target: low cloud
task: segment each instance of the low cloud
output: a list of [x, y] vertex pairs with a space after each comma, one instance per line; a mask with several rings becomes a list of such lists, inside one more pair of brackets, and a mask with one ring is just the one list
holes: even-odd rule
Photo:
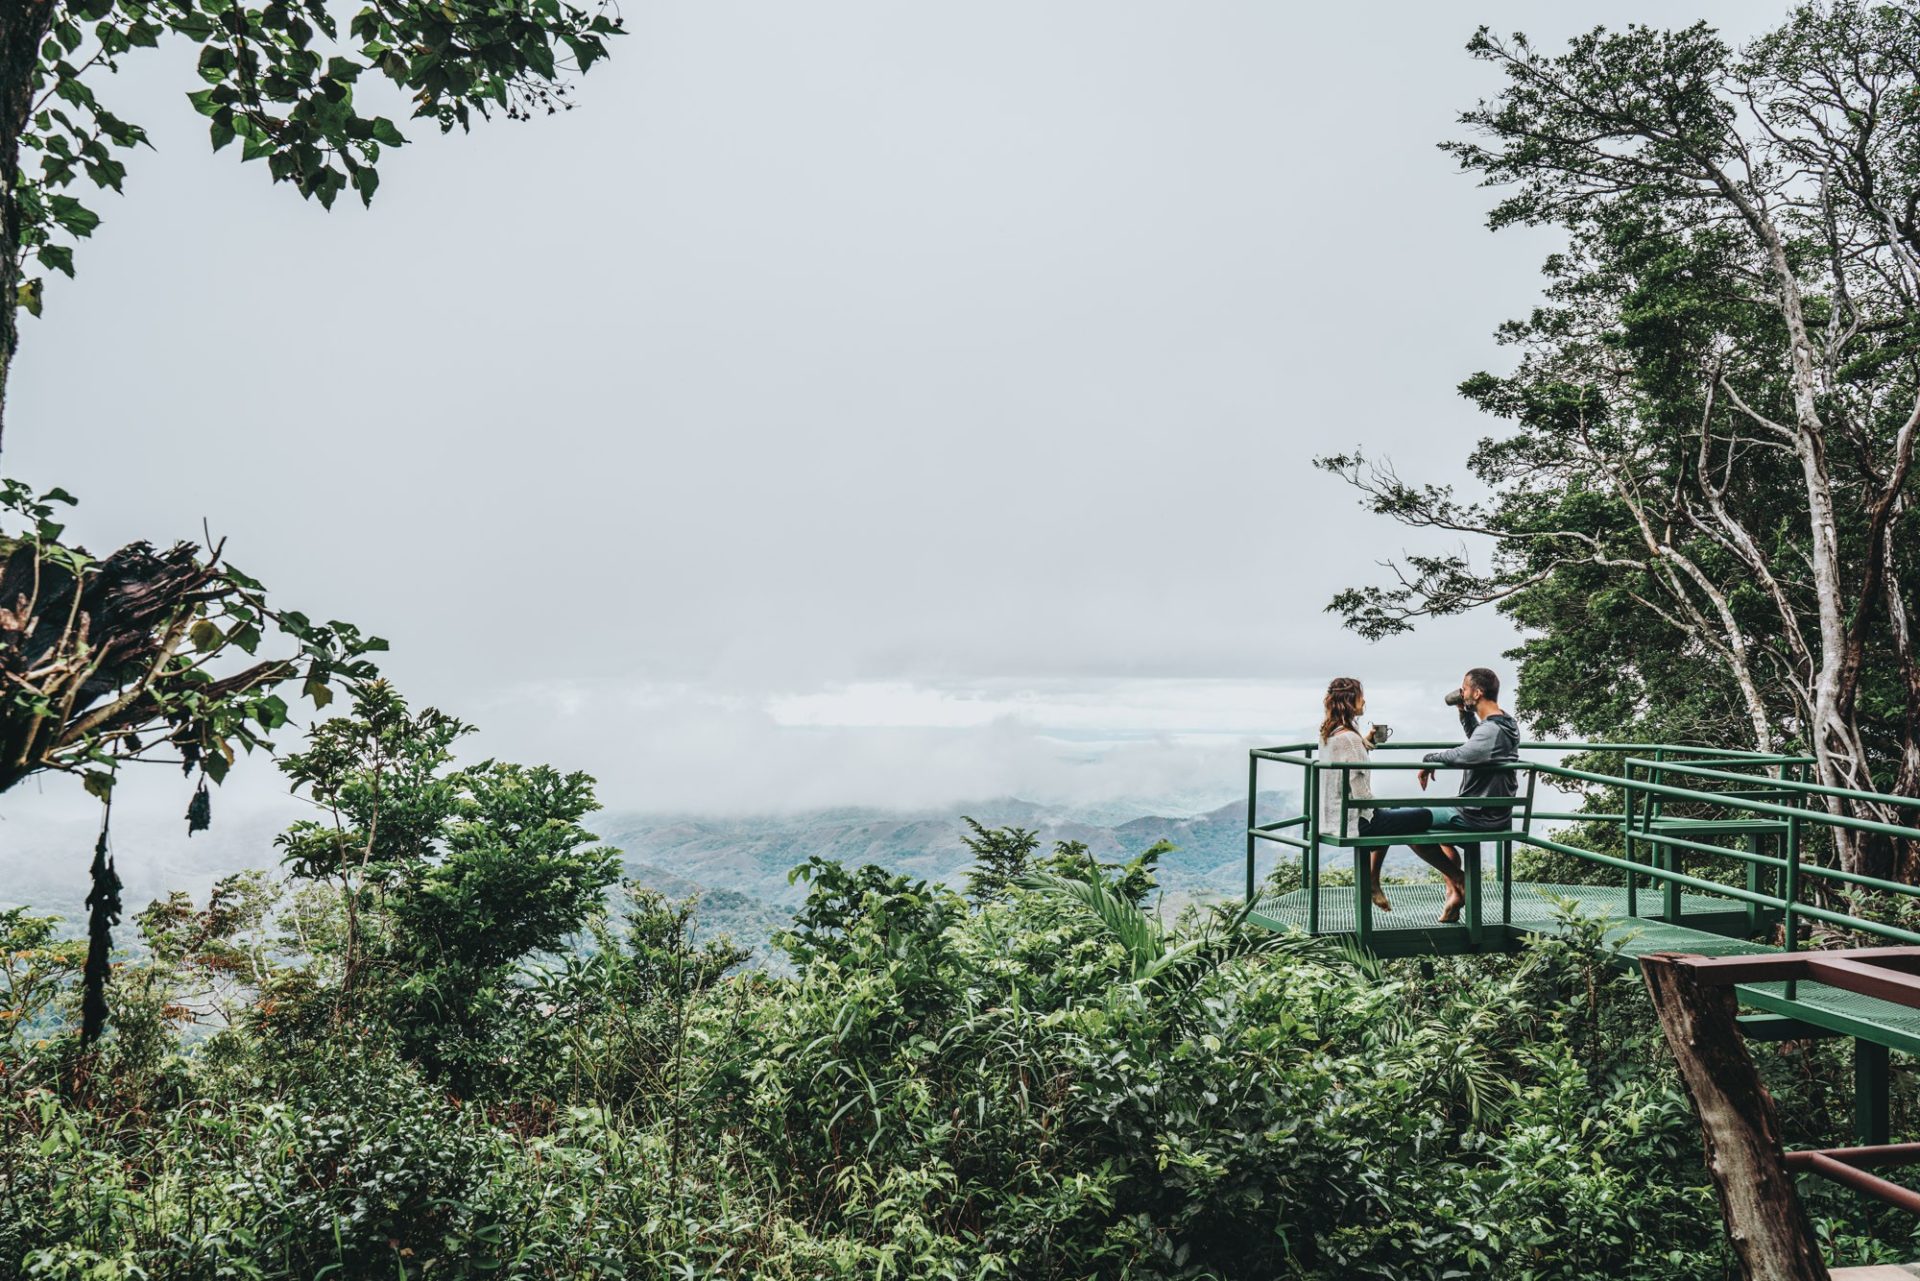
[[[1137, 807], [1190, 812], [1218, 805], [1242, 793], [1247, 748], [1311, 737], [1319, 716], [1321, 685], [1298, 682], [1114, 680], [1090, 681], [847, 684], [750, 698], [682, 685], [558, 682], [506, 689], [473, 712], [484, 728], [479, 749], [593, 772], [609, 808], [649, 812], [770, 813], [850, 805], [913, 809], [1009, 795], [1054, 805]], [[1385, 683], [1374, 690], [1374, 706], [1401, 731], [1444, 736], [1455, 731], [1436, 691], [1408, 683]]]

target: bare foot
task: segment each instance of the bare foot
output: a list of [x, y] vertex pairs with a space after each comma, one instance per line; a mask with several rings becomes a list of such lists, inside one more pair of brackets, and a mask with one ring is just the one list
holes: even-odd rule
[[1382, 889], [1376, 886], [1373, 890], [1371, 898], [1374, 906], [1380, 911], [1392, 912], [1392, 905]]
[[1458, 921], [1461, 910], [1465, 903], [1464, 890], [1449, 880], [1442, 911], [1438, 918], [1439, 923], [1454, 923]]

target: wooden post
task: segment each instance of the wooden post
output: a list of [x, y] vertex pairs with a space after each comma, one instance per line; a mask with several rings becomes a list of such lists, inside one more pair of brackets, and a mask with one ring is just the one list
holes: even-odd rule
[[1686, 1090], [1700, 1119], [1707, 1166], [1717, 1190], [1729, 1239], [1744, 1281], [1831, 1281], [1818, 1254], [1811, 1227], [1787, 1169], [1774, 1102], [1761, 1083], [1736, 1023], [1737, 1003], [1731, 987], [1701, 985], [1686, 958], [1664, 953], [1642, 958], [1643, 976]]

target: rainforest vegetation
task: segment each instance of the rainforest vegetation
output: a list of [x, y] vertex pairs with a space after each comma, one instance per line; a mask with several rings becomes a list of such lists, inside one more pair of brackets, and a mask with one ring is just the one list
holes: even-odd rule
[[[83, 786], [103, 807], [82, 939], [46, 904], [0, 911], [0, 1280], [431, 1278], [1503, 1278], [1725, 1278], [1732, 1268], [1692, 1117], [1632, 971], [1615, 964], [1600, 924], [1576, 919], [1517, 956], [1386, 962], [1321, 941], [1249, 929], [1238, 906], [1155, 911], [1157, 846], [1121, 863], [976, 824], [977, 869], [963, 888], [813, 858], [792, 871], [807, 896], [769, 969], [694, 929], [699, 907], [621, 883], [619, 856], [584, 824], [599, 802], [587, 774], [462, 756], [468, 724], [410, 701], [375, 666], [385, 641], [280, 603], [211, 541], [90, 554], [66, 534], [63, 490], [0, 485], [0, 792], [35, 776]], [[1408, 480], [1357, 452], [1323, 460], [1392, 519], [1493, 545], [1491, 562], [1444, 550], [1409, 557], [1390, 585], [1344, 592], [1334, 606], [1368, 636], [1470, 608], [1502, 608], [1522, 630], [1520, 711], [1530, 728], [1809, 752], [1822, 780], [1912, 793], [1920, 776], [1920, 677], [1912, 492], [1920, 389], [1920, 5], [1803, 5], [1766, 37], [1738, 49], [1709, 29], [1593, 31], [1557, 54], [1483, 31], [1469, 47], [1503, 77], [1452, 153], [1503, 194], [1492, 220], [1557, 228], [1543, 304], [1502, 332], [1519, 359], [1462, 390], [1509, 430], [1472, 454], [1480, 497]], [[0, 0], [0, 389], [44, 290], [29, 264], [64, 274], [100, 219], [69, 188], [119, 188], [141, 128], [101, 108], [89, 85], [161, 39], [193, 41], [210, 137], [323, 204], [348, 188], [369, 201], [400, 126], [354, 101], [356, 83], [401, 88], [434, 128], [554, 109], [621, 28], [611, 9], [556, 3], [371, 4], [340, 31], [327, 5]], [[154, 761], [183, 770], [192, 829], [232, 768], [277, 769], [312, 812], [207, 897], [123, 904], [109, 834], [116, 779]], [[1852, 1063], [1833, 1041], [1755, 1046], [1792, 1146], [1848, 1138]], [[1913, 1223], [1820, 1185], [1805, 1190], [1827, 1254], [1858, 1262], [1920, 1258]], [[1920, 854], [1895, 842], [1840, 842], [1809, 856], [1912, 879]], [[1895, 1072], [1895, 1131], [1913, 1132], [1915, 1081]], [[1878, 797], [1862, 811], [1899, 818], [1912, 808]]]
[[[818, 861], [796, 868], [809, 897], [781, 944], [792, 973], [770, 977], [724, 942], [692, 940], [688, 906], [617, 885], [616, 857], [579, 824], [595, 802], [587, 777], [457, 756], [464, 726], [373, 681], [281, 767], [321, 808], [280, 839], [284, 875], [236, 874], [200, 903], [178, 894], [137, 914], [145, 958], [115, 967], [106, 1035], [83, 1047], [77, 1018], [84, 943], [59, 941], [48, 918], [14, 909], [0, 924], [0, 1276], [80, 1278], [646, 1277], [1719, 1278], [1728, 1264], [1692, 1118], [1633, 975], [1611, 964], [1592, 923], [1511, 957], [1383, 964], [1315, 941], [1242, 929], [1229, 907], [1162, 923], [1149, 910], [1157, 848], [1119, 867], [987, 829], [971, 835], [995, 853], [966, 892]], [[1849, 1122], [1850, 1060], [1831, 1043], [1758, 1047], [1794, 1142], [1840, 1140]], [[1846, 1258], [1908, 1257], [1912, 1225], [1812, 1188], [1814, 1213]]]

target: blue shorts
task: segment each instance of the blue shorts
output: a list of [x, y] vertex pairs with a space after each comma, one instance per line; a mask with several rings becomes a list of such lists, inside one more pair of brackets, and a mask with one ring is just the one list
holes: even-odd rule
[[1507, 825], [1503, 822], [1491, 828], [1471, 820], [1459, 809], [1452, 807], [1435, 807], [1432, 812], [1434, 816], [1433, 828], [1437, 831], [1449, 832], [1449, 844], [1475, 844], [1482, 843], [1453, 834], [1470, 834], [1501, 830]]
[[1406, 807], [1374, 810], [1358, 824], [1362, 836], [1401, 836], [1430, 831], [1439, 825], [1438, 814], [1453, 814], [1451, 810], [1436, 811], [1423, 807]]
[[1479, 827], [1453, 806], [1392, 808], [1373, 811], [1370, 817], [1361, 822], [1359, 829], [1362, 836], [1416, 836], [1427, 833], [1447, 836], [1449, 843], [1459, 843], [1456, 834], [1487, 830]]

